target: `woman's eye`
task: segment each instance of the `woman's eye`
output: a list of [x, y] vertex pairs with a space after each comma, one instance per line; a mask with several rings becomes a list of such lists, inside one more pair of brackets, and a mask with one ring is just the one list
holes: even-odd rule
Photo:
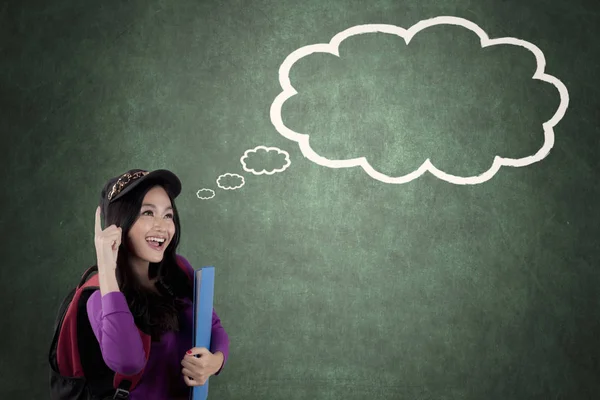
[[[142, 212], [142, 215], [147, 216], [153, 216], [153, 212], [154, 211], [148, 210]], [[169, 219], [173, 219], [174, 217], [174, 215], [170, 213], [164, 216]]]

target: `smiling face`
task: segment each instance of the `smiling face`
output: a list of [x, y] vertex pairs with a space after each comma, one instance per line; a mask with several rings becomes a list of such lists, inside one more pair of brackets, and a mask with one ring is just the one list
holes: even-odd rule
[[128, 241], [131, 252], [132, 261], [141, 261], [153, 263], [159, 263], [163, 258], [164, 252], [175, 235], [174, 213], [171, 202], [164, 188], [160, 186], [155, 186], [146, 193], [137, 219], [129, 231], [128, 236]]

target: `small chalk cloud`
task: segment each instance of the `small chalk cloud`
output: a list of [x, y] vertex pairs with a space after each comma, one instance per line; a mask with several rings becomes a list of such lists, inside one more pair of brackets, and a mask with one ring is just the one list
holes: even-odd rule
[[203, 189], [198, 190], [196, 194], [199, 199], [203, 200], [207, 200], [211, 199], [215, 197], [215, 191], [205, 188], [201, 188]]
[[240, 188], [244, 186], [245, 182], [244, 177], [238, 174], [232, 173], [226, 173], [219, 176], [216, 181], [218, 187], [225, 190], [235, 190]]
[[[246, 150], [240, 159], [243, 169], [256, 175], [271, 175], [285, 170], [291, 165], [289, 153], [276, 147], [261, 146]], [[239, 189], [245, 185], [245, 178], [241, 175], [233, 173], [226, 173], [219, 176], [216, 181], [218, 188], [225, 190], [235, 190]], [[272, 159], [274, 154], [278, 167], [267, 169], [263, 168], [259, 170], [249, 167], [248, 162], [253, 165], [260, 164], [264, 164], [268, 159]], [[202, 188], [195, 193], [200, 200], [208, 200], [215, 197], [215, 191], [207, 188]]]
[[[408, 29], [392, 25], [372, 24], [354, 26], [335, 35], [329, 43], [314, 44], [299, 48], [286, 57], [279, 69], [279, 81], [283, 91], [274, 100], [270, 109], [271, 122], [282, 136], [297, 143], [303, 155], [316, 164], [331, 168], [340, 168], [361, 167], [372, 178], [387, 184], [401, 184], [409, 182], [428, 172], [440, 179], [459, 185], [471, 185], [483, 183], [492, 178], [503, 166], [524, 167], [540, 161], [548, 155], [555, 142], [554, 128], [563, 117], [568, 107], [569, 99], [567, 88], [559, 79], [545, 73], [546, 60], [541, 50], [533, 44], [517, 38], [507, 37], [492, 39], [477, 25], [469, 20], [448, 16], [442, 16], [420, 21]], [[339, 57], [339, 46], [344, 40], [356, 35], [372, 33], [384, 33], [401, 37], [407, 45], [416, 34], [423, 30], [437, 25], [448, 25], [461, 26], [471, 31], [479, 37], [482, 48], [498, 45], [510, 45], [525, 48], [534, 55], [537, 64], [535, 72], [532, 78], [549, 83], [557, 89], [560, 96], [560, 104], [552, 117], [542, 124], [544, 135], [544, 143], [533, 155], [517, 158], [506, 158], [495, 155], [492, 165], [487, 171], [475, 176], [458, 176], [449, 174], [435, 167], [428, 157], [416, 170], [401, 176], [389, 176], [375, 169], [364, 156], [351, 159], [332, 160], [317, 154], [310, 144], [309, 134], [296, 132], [286, 126], [282, 117], [282, 107], [286, 101], [298, 93], [290, 82], [290, 70], [299, 60], [312, 54], [327, 53]], [[243, 161], [244, 169], [248, 171]]]
[[[243, 156], [240, 158], [240, 162], [244, 170], [255, 175], [273, 175], [273, 174], [285, 171], [291, 164], [289, 153], [276, 147], [267, 147], [262, 145], [245, 151]], [[282, 166], [278, 168], [267, 169], [263, 168], [259, 170], [248, 166], [248, 164], [257, 165], [255, 164], [264, 165], [266, 159], [273, 154], [278, 155], [278, 160]]]

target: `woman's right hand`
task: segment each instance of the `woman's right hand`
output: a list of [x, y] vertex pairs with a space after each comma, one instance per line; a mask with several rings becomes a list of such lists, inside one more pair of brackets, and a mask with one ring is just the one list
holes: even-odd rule
[[122, 229], [114, 224], [103, 230], [101, 229], [100, 208], [99, 206], [96, 211], [95, 220], [95, 243], [98, 269], [99, 273], [113, 271], [116, 269], [118, 250], [121, 243]]

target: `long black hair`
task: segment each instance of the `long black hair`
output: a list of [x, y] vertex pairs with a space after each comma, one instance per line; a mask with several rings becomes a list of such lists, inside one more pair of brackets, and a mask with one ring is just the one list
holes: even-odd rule
[[105, 227], [114, 224], [122, 228], [122, 239], [118, 252], [116, 274], [120, 290], [125, 295], [129, 308], [133, 315], [137, 327], [145, 333], [151, 336], [154, 341], [159, 340], [162, 334], [168, 331], [179, 331], [179, 314], [183, 308], [183, 298], [192, 298], [192, 285], [185, 272], [177, 265], [176, 256], [176, 250], [179, 243], [181, 228], [179, 217], [174, 200], [167, 190], [173, 210], [173, 220], [175, 227], [175, 233], [164, 253], [162, 261], [158, 263], [150, 263], [148, 273], [150, 279], [157, 278], [155, 285], [160, 294], [143, 287], [129, 263], [131, 252], [128, 246], [128, 235], [131, 228], [139, 217], [143, 200], [148, 191], [159, 183], [150, 181], [136, 186], [133, 190], [109, 205], [105, 219]]

